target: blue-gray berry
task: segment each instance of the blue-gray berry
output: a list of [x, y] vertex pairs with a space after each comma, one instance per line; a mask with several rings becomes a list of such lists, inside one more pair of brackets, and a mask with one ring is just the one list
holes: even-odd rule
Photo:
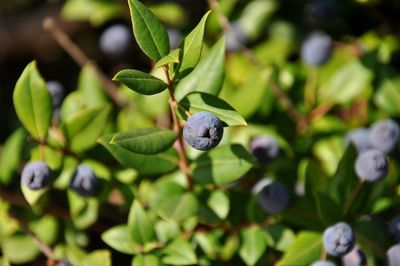
[[333, 46], [333, 42], [330, 36], [320, 31], [316, 31], [311, 34], [305, 41], [302, 46], [301, 53], [301, 57], [304, 62], [309, 65], [316, 67], [321, 65], [325, 63], [330, 57], [332, 52]]
[[365, 253], [357, 246], [355, 246], [352, 251], [348, 253], [342, 257], [342, 265], [345, 266], [367, 266], [367, 261]]
[[359, 153], [360, 153], [367, 150], [372, 148], [372, 146], [370, 140], [370, 132], [368, 129], [364, 128], [357, 128], [348, 132], [345, 137], [344, 142], [344, 146], [347, 148], [351, 142], [355, 146], [358, 152]]
[[325, 260], [321, 260], [313, 262], [310, 266], [336, 266], [333, 262]]
[[390, 221], [389, 226], [389, 232], [392, 237], [396, 242], [400, 242], [400, 215], [397, 215]]
[[34, 162], [28, 163], [24, 168], [22, 172], [21, 179], [24, 185], [30, 189], [35, 190], [41, 189], [47, 187], [50, 183], [52, 179], [51, 171], [47, 164], [48, 163], [46, 163], [42, 161], [36, 161]]
[[270, 183], [264, 182], [265, 185], [262, 189], [258, 188], [256, 189], [259, 190], [258, 197], [258, 201], [261, 207], [268, 213], [273, 214], [278, 213], [286, 209], [289, 203], [290, 197], [288, 192], [285, 186], [279, 182], [275, 181]]
[[348, 224], [343, 222], [339, 222], [325, 229], [323, 236], [323, 244], [325, 249], [327, 253], [333, 256], [343, 256], [348, 253], [352, 250], [355, 244], [355, 235], [352, 229]]
[[250, 144], [250, 148], [252, 153], [256, 158], [259, 163], [264, 164], [265, 164], [271, 161], [276, 158], [279, 154], [280, 149], [276, 139], [270, 136], [259, 136], [252, 140]]
[[239, 51], [243, 45], [247, 43], [248, 39], [241, 25], [237, 22], [232, 22], [230, 29], [225, 32], [226, 46], [227, 50], [232, 52]]
[[126, 25], [120, 24], [116, 24], [108, 28], [101, 34], [99, 42], [100, 48], [104, 54], [112, 58], [118, 58], [126, 54], [131, 44], [133, 37], [130, 29]]
[[179, 46], [183, 39], [182, 35], [178, 30], [170, 28], [171, 29], [167, 29], [168, 37], [169, 37], [170, 49], [173, 50], [179, 47]]
[[203, 112], [198, 112], [191, 116], [186, 122], [183, 129], [183, 137], [186, 142], [191, 146], [196, 149], [204, 151], [209, 150], [217, 146], [221, 140], [223, 136], [223, 123], [213, 114], [209, 112], [201, 111]]
[[82, 164], [80, 164], [77, 168], [73, 175], [70, 186], [73, 191], [82, 196], [92, 196], [96, 194], [99, 188], [99, 182], [98, 178], [90, 167], [86, 165]]
[[386, 254], [387, 260], [387, 265], [390, 266], [399, 266], [400, 264], [400, 244], [397, 244], [390, 247]]
[[313, 24], [322, 24], [331, 20], [335, 18], [337, 9], [337, 4], [335, 0], [314, 0], [305, 6], [305, 14], [307, 21]]
[[385, 177], [388, 171], [388, 161], [387, 157], [384, 153], [377, 149], [371, 149], [366, 151], [359, 154], [356, 160], [355, 165], [355, 171], [358, 177], [363, 180], [370, 182], [375, 182]]
[[47, 87], [48, 90], [51, 96], [53, 108], [61, 107], [60, 106], [64, 97], [64, 88], [62, 84], [58, 81], [54, 80], [51, 80], [46, 83]]
[[400, 136], [400, 128], [398, 124], [394, 121], [390, 119], [384, 119], [386, 120], [381, 120], [374, 123], [371, 127], [370, 140], [373, 147], [382, 151], [387, 154], [391, 152], [395, 149], [399, 142]]

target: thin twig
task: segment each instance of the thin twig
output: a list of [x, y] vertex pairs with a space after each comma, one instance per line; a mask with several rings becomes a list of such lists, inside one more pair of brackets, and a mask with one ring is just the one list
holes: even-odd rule
[[61, 28], [53, 18], [48, 17], [43, 20], [43, 28], [50, 33], [57, 42], [73, 59], [80, 67], [84, 67], [85, 65], [90, 64], [95, 73], [100, 80], [104, 86], [106, 92], [111, 99], [120, 107], [126, 106], [126, 102], [120, 98], [117, 92], [117, 87], [115, 83], [106, 75], [101, 71], [97, 64], [86, 55], [70, 38]]
[[359, 192], [361, 189], [364, 182], [364, 179], [357, 184], [357, 186], [351, 195], [350, 201], [349, 199], [343, 209], [343, 213], [346, 215], [350, 209]]

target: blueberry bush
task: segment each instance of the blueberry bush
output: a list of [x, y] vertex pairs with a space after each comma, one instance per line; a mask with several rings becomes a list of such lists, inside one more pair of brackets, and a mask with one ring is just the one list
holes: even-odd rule
[[[167, 2], [130, 0], [124, 1], [67, 0], [63, 4], [61, 15], [68, 20], [87, 20], [95, 27], [102, 27], [98, 47], [108, 62], [118, 62], [133, 53], [147, 64], [132, 68], [120, 63], [111, 77], [70, 39], [54, 18], [45, 18], [43, 28], [82, 68], [73, 90], [66, 90], [60, 81], [45, 78], [40, 69], [40, 61], [34, 60], [22, 70], [13, 90], [13, 105], [20, 124], [0, 147], [0, 265], [97, 266], [123, 265], [142, 266], [172, 265], [325, 266], [400, 265], [400, 215], [399, 154], [400, 78], [398, 64], [399, 41], [390, 19], [384, 24], [352, 32], [340, 1], [294, 1], [256, 0], [251, 1], [209, 0], [203, 14], [196, 20], [185, 15], [184, 1]], [[376, 1], [353, 1], [346, 6], [364, 12], [380, 11], [387, 6]], [[286, 9], [299, 13], [302, 28], [284, 13]], [[110, 23], [121, 17], [127, 18], [131, 23]], [[388, 7], [400, 9], [396, 1], [388, 1]]]

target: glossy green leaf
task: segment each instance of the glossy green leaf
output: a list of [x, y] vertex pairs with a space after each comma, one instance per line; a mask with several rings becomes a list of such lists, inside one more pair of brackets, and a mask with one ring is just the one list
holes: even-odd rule
[[142, 246], [143, 246], [149, 242], [155, 240], [155, 234], [153, 225], [149, 218], [147, 214], [139, 202], [135, 200], [132, 205], [130, 211], [128, 219], [128, 225], [131, 237], [134, 242]]
[[151, 75], [137, 70], [129, 69], [126, 69], [119, 71], [113, 79], [120, 82], [125, 85], [130, 89], [144, 95], [151, 95], [159, 93], [163, 91], [167, 88], [167, 84], [161, 80]]
[[202, 18], [198, 24], [185, 38], [181, 46], [181, 52], [180, 56], [181, 60], [181, 63], [179, 67], [179, 71], [180, 75], [185, 75], [189, 72], [195, 67], [199, 60], [201, 55], [204, 35], [205, 25], [208, 17], [211, 11], [208, 11]]
[[27, 202], [32, 206], [36, 205], [40, 200], [45, 195], [48, 190], [48, 188], [44, 188], [36, 190], [29, 189], [23, 182], [20, 182], [20, 185], [22, 193], [24, 196]]
[[[113, 134], [107, 135], [98, 140], [113, 156], [116, 160], [124, 166], [133, 168], [143, 175], [150, 175], [168, 172], [174, 169], [178, 166], [178, 156], [176, 150], [172, 148], [162, 153], [157, 154], [153, 155], [144, 155], [136, 153], [131, 152], [117, 145], [109, 144], [113, 136]], [[153, 162], [157, 162], [156, 164]]]
[[66, 96], [62, 104], [61, 109], [60, 119], [63, 125], [66, 122], [70, 117], [86, 108], [87, 106], [86, 100], [84, 96], [82, 91], [73, 91]]
[[[214, 113], [219, 119], [229, 126], [247, 125], [247, 124], [243, 117], [231, 106], [223, 100], [213, 95], [205, 93], [199, 92], [193, 92], [188, 95], [179, 102], [188, 111], [193, 114], [200, 111], [206, 111]], [[182, 111], [181, 114], [185, 115]]]
[[255, 161], [254, 157], [241, 145], [237, 144], [233, 144], [231, 145], [221, 146], [204, 153], [195, 160], [190, 167], [193, 178], [198, 182], [203, 183], [213, 183], [220, 185], [228, 183], [237, 180], [247, 172], [254, 165]]
[[153, 255], [138, 255], [136, 256], [135, 256], [132, 262], [132, 266], [161, 266], [161, 262], [160, 262], [158, 257]]
[[155, 154], [166, 151], [172, 146], [176, 139], [176, 134], [172, 131], [167, 129], [147, 128], [142, 129], [138, 129], [134, 131], [122, 133], [118, 133], [113, 136], [109, 143], [109, 144], [118, 146], [128, 151], [141, 154]]
[[162, 258], [162, 262], [167, 264], [178, 265], [193, 265], [197, 264], [197, 258], [191, 246], [187, 241], [180, 238], [177, 238], [164, 249], [164, 253], [167, 255]]
[[153, 185], [152, 192], [150, 195], [149, 202], [151, 209], [153, 210], [164, 219], [169, 220], [181, 221], [185, 219], [190, 217], [196, 213], [198, 208], [198, 204], [197, 200], [193, 194], [185, 191], [187, 190], [173, 181], [163, 180], [162, 179]]
[[132, 239], [130, 231], [127, 225], [119, 225], [111, 228], [104, 232], [101, 236], [102, 240], [108, 245], [114, 249], [120, 252], [131, 255], [135, 254], [135, 250], [136, 246]]
[[95, 223], [98, 217], [99, 211], [99, 202], [97, 198], [91, 197], [83, 197], [78, 195], [72, 191], [68, 191], [68, 199], [71, 217], [72, 221], [77, 228], [82, 229], [86, 228]]
[[76, 113], [70, 117], [65, 121], [65, 127], [66, 135], [70, 144], [71, 150], [75, 152], [81, 152], [86, 150], [94, 146], [98, 137], [102, 134], [107, 124], [108, 118], [111, 111], [111, 106], [107, 105], [99, 105], [101, 106], [91, 107], [83, 110]]
[[155, 15], [150, 11], [147, 7], [137, 0], [128, 0], [132, 21], [134, 35], [139, 46], [146, 55], [154, 61], [158, 61], [159, 60], [170, 52], [169, 41], [168, 35], [166, 30]]
[[179, 48], [172, 51], [167, 55], [159, 60], [155, 65], [154, 68], [159, 68], [172, 63], [179, 63], [179, 60], [180, 48]]
[[307, 231], [301, 231], [298, 235], [293, 243], [284, 254], [282, 258], [278, 261], [277, 266], [285, 266], [290, 265], [307, 266], [313, 262], [319, 259], [322, 249], [322, 237], [320, 233], [311, 232]]
[[255, 265], [256, 263], [264, 253], [267, 247], [267, 236], [265, 232], [261, 228], [255, 227], [250, 227], [242, 230], [241, 235], [241, 244], [239, 250], [239, 255], [247, 265]]
[[207, 55], [207, 56], [200, 60], [200, 61], [196, 67], [191, 73], [181, 80], [176, 87], [175, 92], [175, 97], [177, 101], [179, 101], [188, 94], [195, 91], [200, 92], [205, 92], [210, 94], [217, 95], [220, 91], [223, 83], [225, 70], [224, 61], [225, 63], [225, 39], [222, 37], [212, 48]]
[[19, 119], [24, 126], [35, 139], [45, 140], [52, 120], [52, 110], [51, 97], [47, 89], [45, 82], [37, 69], [36, 62], [34, 61], [29, 64], [26, 67], [16, 83], [13, 95], [14, 106]]
[[24, 129], [20, 128], [12, 133], [8, 138], [4, 144], [4, 145], [0, 151], [0, 183], [6, 184], [10, 183], [13, 176], [17, 170], [20, 163], [23, 148], [26, 142], [27, 134]]
[[224, 220], [227, 216], [229, 212], [230, 207], [230, 203], [229, 198], [225, 192], [223, 191], [217, 190], [213, 192], [212, 192], [207, 202], [208, 207], [222, 220]]
[[106, 250], [96, 250], [85, 257], [82, 262], [81, 266], [94, 266], [92, 265], [101, 266], [111, 266], [112, 264], [110, 251]]

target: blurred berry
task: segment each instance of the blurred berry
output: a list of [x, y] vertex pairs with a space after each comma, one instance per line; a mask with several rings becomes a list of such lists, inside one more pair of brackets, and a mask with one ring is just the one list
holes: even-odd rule
[[359, 154], [356, 160], [355, 165], [355, 170], [358, 177], [363, 180], [370, 182], [375, 182], [385, 177], [388, 171], [388, 162], [387, 158], [385, 154], [379, 150], [375, 149], [371, 149], [366, 151]]
[[130, 29], [126, 26], [122, 24], [118, 24], [109, 27], [101, 34], [99, 42], [100, 48], [104, 54], [112, 58], [119, 58], [127, 54], [131, 44], [133, 37]]
[[317, 31], [310, 34], [304, 42], [302, 46], [301, 53], [301, 57], [304, 62], [309, 65], [316, 67], [321, 65], [325, 63], [331, 56], [332, 51], [333, 47], [333, 42], [330, 36], [320, 31]]

